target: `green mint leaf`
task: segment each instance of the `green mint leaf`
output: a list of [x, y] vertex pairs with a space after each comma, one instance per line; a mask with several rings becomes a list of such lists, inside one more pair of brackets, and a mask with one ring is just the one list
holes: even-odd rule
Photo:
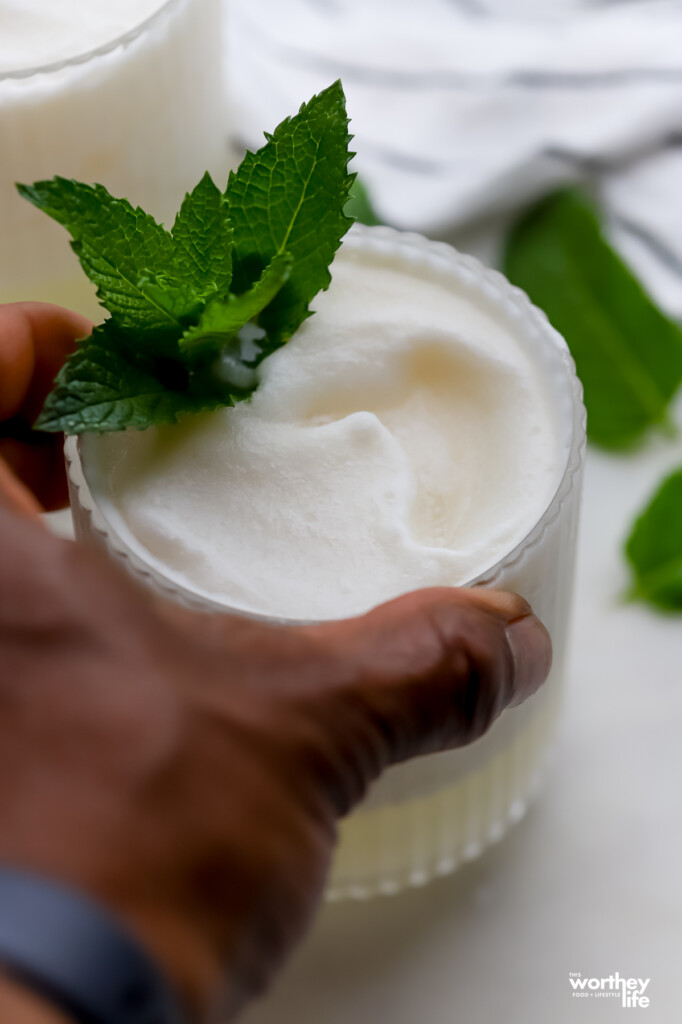
[[[190, 322], [200, 315], [204, 307], [204, 301], [198, 298], [193, 285], [188, 281], [177, 281], [164, 274], [154, 275], [140, 277], [138, 284], [139, 290], [155, 308], [163, 312], [172, 322], [175, 329], [174, 336], [184, 323]], [[155, 344], [149, 339], [145, 339], [144, 347], [153, 349]]]
[[328, 267], [352, 221], [343, 211], [353, 179], [347, 168], [349, 157], [348, 146], [350, 139], [342, 85], [337, 82], [302, 106], [297, 115], [282, 122], [259, 151], [247, 154], [237, 171], [231, 172], [226, 193], [235, 234], [233, 255], [235, 292], [246, 292], [274, 258], [288, 251], [295, 262], [290, 277], [258, 320], [268, 334], [268, 351], [272, 351], [287, 340], [309, 314], [308, 305], [317, 292], [328, 287], [331, 279]]
[[[102, 185], [91, 186], [58, 177], [51, 180], [38, 182], [31, 186], [17, 185], [20, 194], [68, 229], [73, 239], [72, 246], [85, 272], [97, 287], [98, 298], [121, 327], [133, 331], [143, 330], [163, 335], [171, 331], [184, 328], [183, 317], [192, 315], [201, 299], [201, 294], [190, 288], [176, 270], [173, 240], [170, 234], [150, 216], [139, 208], [133, 208], [127, 200], [114, 198]], [[150, 279], [157, 282], [153, 289], [144, 286]]]
[[294, 261], [289, 253], [285, 253], [275, 257], [265, 269], [257, 282], [246, 292], [240, 295], [229, 294], [226, 298], [216, 298], [207, 305], [196, 324], [184, 333], [179, 343], [181, 353], [194, 356], [199, 352], [203, 353], [211, 349], [217, 354], [247, 322], [253, 320], [275, 297], [290, 276]]
[[207, 172], [192, 192], [187, 194], [174, 223], [172, 234], [176, 261], [182, 268], [186, 280], [203, 296], [214, 294], [224, 295], [229, 291], [232, 275], [232, 248], [233, 230], [230, 220], [227, 200], [214, 183]]
[[682, 467], [667, 477], [656, 492], [648, 505], [635, 522], [625, 548], [626, 556], [632, 567], [636, 581], [632, 591], [633, 597], [648, 601], [665, 610], [682, 610]]
[[666, 422], [667, 405], [682, 380], [682, 332], [654, 304], [630, 270], [604, 240], [596, 214], [586, 199], [575, 190], [565, 190], [547, 197], [527, 213], [509, 235], [504, 268], [509, 278], [527, 292], [534, 303], [545, 311], [554, 327], [564, 336], [572, 352], [584, 387], [588, 437], [598, 444], [617, 450], [634, 444], [649, 426]]
[[196, 395], [192, 390], [189, 375], [178, 363], [141, 356], [129, 347], [129, 338], [121, 332], [111, 319], [94, 329], [90, 337], [81, 342], [59, 372], [55, 387], [48, 397], [35, 427], [44, 431], [72, 433], [113, 431], [128, 428], [144, 429], [152, 425], [176, 422], [179, 416], [233, 403], [229, 392], [218, 395], [214, 391]]

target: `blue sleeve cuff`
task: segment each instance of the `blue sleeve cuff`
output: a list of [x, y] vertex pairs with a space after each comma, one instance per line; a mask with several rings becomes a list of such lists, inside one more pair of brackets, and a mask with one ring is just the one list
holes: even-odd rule
[[0, 968], [83, 1024], [184, 1024], [179, 1008], [162, 974], [148, 955], [106, 910], [84, 895], [65, 885], [34, 874], [0, 866]]

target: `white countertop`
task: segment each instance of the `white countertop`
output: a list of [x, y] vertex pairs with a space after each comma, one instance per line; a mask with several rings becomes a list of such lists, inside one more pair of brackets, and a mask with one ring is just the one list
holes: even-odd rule
[[[499, 845], [452, 877], [395, 897], [324, 907], [307, 941], [294, 956], [270, 995], [244, 1015], [245, 1024], [464, 1024], [611, 1024], [630, 1012], [653, 1024], [679, 1024], [682, 1012], [682, 616], [665, 616], [619, 600], [628, 579], [620, 548], [634, 513], [643, 505], [664, 472], [682, 464], [682, 441], [653, 440], [638, 455], [618, 457], [591, 450], [588, 455], [578, 573], [571, 679], [560, 742], [541, 797], [524, 820]], [[650, 1007], [625, 1010], [616, 998], [573, 998], [568, 972], [581, 972], [584, 977], [605, 977], [617, 971], [627, 977], [649, 978]]]

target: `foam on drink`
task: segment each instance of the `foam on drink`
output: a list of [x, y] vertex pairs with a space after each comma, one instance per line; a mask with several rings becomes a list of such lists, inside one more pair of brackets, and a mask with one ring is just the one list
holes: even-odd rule
[[183, 420], [181, 425], [96, 438], [98, 470], [120, 522], [165, 574], [188, 589], [241, 609], [290, 618], [333, 618], [359, 613], [398, 594], [423, 586], [462, 584], [488, 569], [525, 537], [550, 503], [564, 470], [568, 445], [541, 368], [495, 306], [429, 273], [418, 273], [393, 258], [343, 245], [332, 267], [332, 286], [313, 301], [314, 314], [285, 347], [262, 363], [260, 386], [249, 403]]

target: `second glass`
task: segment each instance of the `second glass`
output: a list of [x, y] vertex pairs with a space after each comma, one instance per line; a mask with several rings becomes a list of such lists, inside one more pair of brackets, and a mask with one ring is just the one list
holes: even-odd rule
[[30, 183], [57, 175], [105, 185], [113, 195], [127, 198], [169, 226], [186, 191], [194, 187], [208, 168], [218, 184], [224, 184], [231, 162], [225, 92], [220, 0], [159, 0], [151, 15], [95, 49], [50, 65], [0, 70], [0, 302], [20, 300], [51, 301], [102, 319], [92, 288], [81, 271], [63, 229], [17, 195], [14, 182]]

